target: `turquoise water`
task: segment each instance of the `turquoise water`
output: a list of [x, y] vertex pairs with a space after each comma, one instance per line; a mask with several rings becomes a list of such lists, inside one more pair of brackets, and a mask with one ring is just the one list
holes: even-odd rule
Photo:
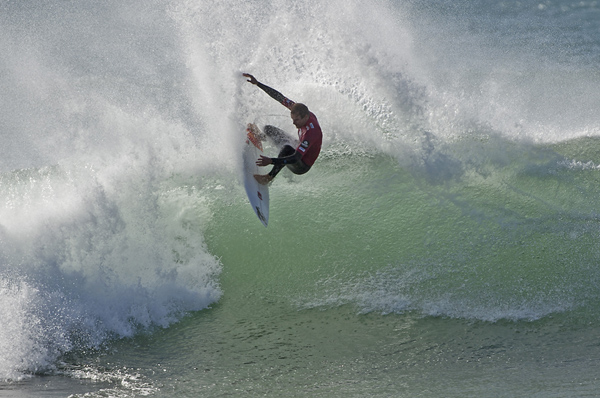
[[[0, 397], [218, 397], [223, 396], [322, 397], [574, 397], [597, 396], [599, 358], [599, 187], [600, 13], [597, 2], [479, 2], [311, 2], [151, 1], [94, 5], [57, 2], [0, 4], [1, 131], [4, 147], [0, 171]], [[248, 204], [240, 175], [245, 123], [273, 124], [294, 132], [287, 111], [240, 77], [246, 71], [317, 113], [325, 134], [322, 154], [310, 173], [298, 177], [284, 170], [271, 186], [270, 227], [264, 228]]]

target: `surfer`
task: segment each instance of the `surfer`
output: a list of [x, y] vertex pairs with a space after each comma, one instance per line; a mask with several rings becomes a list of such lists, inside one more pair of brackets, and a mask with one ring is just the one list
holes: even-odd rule
[[264, 133], [272, 139], [276, 145], [283, 145], [278, 157], [272, 158], [263, 155], [255, 162], [258, 166], [263, 167], [272, 164], [273, 168], [268, 174], [254, 176], [259, 183], [264, 184], [270, 183], [285, 166], [295, 174], [303, 174], [309, 171], [320, 153], [322, 141], [322, 132], [316, 117], [306, 105], [292, 101], [276, 90], [261, 83], [251, 74], [243, 73], [249, 83], [256, 85], [274, 99], [290, 110], [290, 115], [293, 123], [298, 130], [298, 142], [295, 146], [289, 145], [297, 141], [280, 129], [273, 126], [265, 126]]

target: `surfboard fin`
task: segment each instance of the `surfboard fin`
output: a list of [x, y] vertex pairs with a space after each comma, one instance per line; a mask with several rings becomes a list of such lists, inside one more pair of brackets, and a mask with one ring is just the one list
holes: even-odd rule
[[247, 132], [247, 136], [249, 141], [252, 142], [255, 147], [262, 151], [263, 150], [262, 143], [262, 142], [266, 137], [255, 124], [249, 123], [246, 130]]

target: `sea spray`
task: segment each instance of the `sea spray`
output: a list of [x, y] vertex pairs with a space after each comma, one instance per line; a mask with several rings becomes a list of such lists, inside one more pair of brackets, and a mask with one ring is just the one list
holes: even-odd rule
[[[173, 360], [169, 381], [160, 378], [166, 369], [146, 357], [151, 376], [170, 386], [207, 384], [228, 393], [271, 376], [291, 381], [295, 392], [308, 379], [335, 392], [345, 385], [371, 392], [382, 376], [394, 387], [409, 368], [427, 376], [419, 395], [435, 380], [459, 384], [456, 396], [465, 396], [463, 378], [452, 373], [459, 363], [452, 355], [470, 358], [495, 351], [449, 344], [440, 349], [444, 329], [463, 329], [465, 319], [495, 334], [494, 323], [512, 323], [534, 329], [552, 317], [577, 317], [595, 325], [598, 313], [598, 265], [597, 167], [598, 103], [596, 6], [591, 2], [489, 3], [373, 1], [366, 4], [349, 1], [185, 1], [94, 4], [5, 2], [0, 6], [2, 110], [0, 127], [5, 150], [0, 163], [0, 254], [1, 340], [15, 343], [2, 346], [0, 378], [15, 379], [56, 369], [62, 354], [99, 346], [177, 322], [187, 312], [207, 308], [225, 294], [222, 307], [189, 320], [185, 339], [172, 326], [166, 330], [168, 345], [153, 340], [159, 358], [185, 350], [186, 361]], [[296, 101], [305, 102], [319, 117], [325, 134], [324, 151], [313, 169], [303, 178], [284, 173], [273, 185], [272, 220], [268, 229], [260, 230], [237, 180], [243, 127], [250, 121], [276, 124], [294, 133], [286, 110], [245, 82], [239, 73], [248, 71]], [[391, 342], [413, 353], [410, 364], [377, 344], [377, 338], [393, 340], [400, 329], [417, 338]], [[363, 325], [364, 336], [376, 336], [372, 345], [350, 334], [364, 318], [378, 325], [403, 324], [386, 330]], [[287, 376], [277, 372], [293, 338], [298, 355], [312, 358], [290, 358]], [[135, 341], [117, 361], [137, 364]], [[189, 364], [212, 360], [223, 367], [207, 365], [201, 378]], [[506, 374], [515, 364], [498, 362], [487, 375]], [[429, 365], [441, 358], [450, 365], [445, 375]], [[385, 369], [362, 386], [356, 379], [376, 370]], [[473, 330], [469, 336], [481, 347], [490, 345]], [[362, 350], [338, 350], [337, 340]], [[538, 347], [538, 336], [524, 342], [525, 348]], [[342, 327], [327, 317], [343, 313]], [[256, 345], [265, 351], [277, 354], [257, 358]], [[547, 357], [540, 347], [527, 358]], [[505, 339], [497, 346], [510, 348], [516, 339]], [[330, 325], [326, 334], [310, 323]], [[479, 367], [470, 381], [481, 383]], [[238, 361], [242, 339], [244, 367]], [[552, 362], [561, 371], [567, 362]], [[434, 336], [418, 346], [421, 336]], [[321, 359], [322, 350], [335, 356]], [[282, 382], [278, 392], [291, 390]]]

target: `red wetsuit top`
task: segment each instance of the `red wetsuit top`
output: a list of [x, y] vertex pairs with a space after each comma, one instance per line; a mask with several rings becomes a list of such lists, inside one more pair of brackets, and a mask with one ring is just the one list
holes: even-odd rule
[[[274, 164], [289, 164], [301, 160], [306, 166], [311, 167], [314, 163], [319, 155], [322, 144], [322, 132], [316, 116], [311, 112], [306, 125], [298, 129], [299, 143], [296, 149], [296, 154], [285, 158], [273, 158]], [[291, 110], [295, 102], [289, 99], [279, 92], [259, 82], [256, 84], [269, 95], [287, 108]]]
[[322, 132], [317, 119], [315, 115], [311, 112], [307, 124], [298, 130], [299, 138], [300, 142], [296, 150], [303, 154], [301, 160], [308, 166], [312, 166], [316, 160], [320, 152], [322, 143]]

